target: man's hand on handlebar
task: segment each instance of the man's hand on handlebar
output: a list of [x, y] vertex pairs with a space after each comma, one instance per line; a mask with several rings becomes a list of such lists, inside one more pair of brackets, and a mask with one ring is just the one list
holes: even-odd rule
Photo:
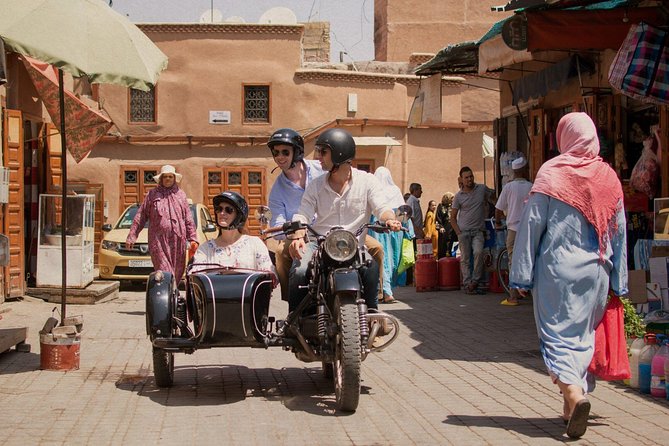
[[400, 231], [402, 228], [400, 221], [394, 219], [390, 219], [385, 221], [385, 225], [391, 230], [395, 232]]
[[289, 252], [292, 258], [297, 260], [301, 260], [305, 250], [305, 242], [303, 237], [294, 240], [290, 243]]

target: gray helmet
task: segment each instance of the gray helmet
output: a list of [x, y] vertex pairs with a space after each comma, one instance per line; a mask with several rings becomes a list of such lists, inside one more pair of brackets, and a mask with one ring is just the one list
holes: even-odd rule
[[337, 166], [341, 164], [352, 160], [355, 158], [356, 150], [355, 142], [350, 133], [345, 130], [337, 128], [325, 130], [317, 139], [316, 142], [316, 146], [327, 148], [331, 149], [331, 158], [334, 165]]
[[282, 128], [275, 131], [270, 138], [267, 144], [270, 149], [279, 144], [289, 145], [293, 147], [293, 156], [290, 167], [294, 167], [296, 163], [302, 161], [304, 157], [304, 141], [301, 135], [295, 130], [288, 128]]
[[[221, 229], [237, 229], [243, 227], [247, 219], [249, 210], [248, 205], [244, 197], [236, 192], [232, 191], [225, 191], [213, 197], [213, 204], [215, 212], [217, 207], [223, 202], [231, 204], [237, 210], [237, 216], [229, 226]], [[216, 224], [218, 225], [218, 218], [215, 217]]]

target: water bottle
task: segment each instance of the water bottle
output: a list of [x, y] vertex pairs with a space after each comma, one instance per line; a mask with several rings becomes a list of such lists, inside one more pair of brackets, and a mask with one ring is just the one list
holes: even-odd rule
[[652, 359], [659, 348], [656, 343], [656, 334], [647, 334], [644, 336], [645, 344], [639, 356], [639, 388], [641, 393], [650, 394], [651, 372]]
[[651, 375], [650, 392], [652, 396], [663, 398], [666, 398], [666, 387], [665, 389], [666, 382], [665, 377], [664, 364], [669, 355], [669, 345], [666, 338], [661, 335], [657, 335], [657, 337], [660, 347], [654, 356], [651, 365]]
[[630, 347], [630, 373], [629, 386], [632, 388], [639, 389], [639, 358], [641, 351], [645, 344], [643, 336], [642, 337], [634, 339]]

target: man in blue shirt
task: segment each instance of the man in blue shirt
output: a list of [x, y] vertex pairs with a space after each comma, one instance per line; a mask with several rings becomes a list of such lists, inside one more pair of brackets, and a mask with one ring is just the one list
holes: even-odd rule
[[[272, 213], [271, 226], [278, 226], [290, 221], [299, 208], [306, 186], [315, 178], [324, 173], [318, 160], [304, 160], [304, 140], [294, 129], [283, 128], [275, 131], [269, 139], [268, 144], [275, 162], [282, 171], [272, 186], [269, 197], [269, 206]], [[288, 301], [288, 275], [292, 260], [288, 248], [290, 244], [281, 239], [275, 252], [276, 268], [281, 288], [282, 300]]]

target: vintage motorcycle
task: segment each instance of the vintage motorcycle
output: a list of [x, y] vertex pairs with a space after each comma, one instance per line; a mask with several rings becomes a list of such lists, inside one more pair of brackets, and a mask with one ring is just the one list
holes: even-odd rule
[[[359, 269], [373, 261], [365, 249], [358, 249], [358, 235], [369, 229], [380, 232], [388, 231], [387, 227], [376, 224], [365, 224], [354, 233], [340, 228], [332, 228], [325, 234], [318, 234], [308, 225], [294, 222], [263, 231], [266, 238], [292, 234], [306, 229], [317, 244], [317, 249], [309, 265], [307, 294], [286, 320], [278, 320], [268, 315], [271, 294], [277, 283], [275, 275], [268, 271], [245, 270], [214, 265], [192, 264], [187, 268], [185, 292], [182, 296], [171, 273], [157, 271], [151, 274], [147, 283], [146, 304], [146, 329], [152, 343], [155, 382], [160, 387], [171, 387], [174, 377], [174, 353], [192, 353], [198, 349], [220, 347], [244, 347], [265, 348], [277, 346], [294, 353], [299, 360], [306, 362], [321, 361], [325, 376], [334, 382], [337, 409], [355, 412], [359, 401], [362, 363], [370, 353], [383, 350], [398, 338], [400, 324], [392, 315], [367, 307], [361, 293], [362, 289]], [[269, 209], [261, 205], [255, 216], [265, 225], [270, 218]], [[398, 219], [405, 222], [410, 216], [410, 208], [402, 206], [398, 211]]]

